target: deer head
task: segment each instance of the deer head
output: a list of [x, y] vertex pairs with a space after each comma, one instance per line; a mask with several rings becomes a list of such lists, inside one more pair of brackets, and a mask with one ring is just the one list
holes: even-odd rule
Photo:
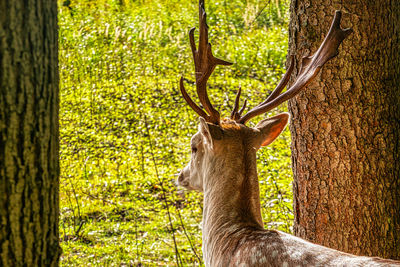
[[260, 147], [265, 146], [273, 142], [283, 130], [288, 122], [289, 113], [283, 113], [276, 116], [262, 120], [255, 128], [248, 127], [233, 120], [223, 120], [217, 125], [208, 122], [202, 117], [199, 118], [200, 122], [197, 133], [191, 138], [191, 159], [189, 163], [181, 172], [178, 179], [178, 184], [188, 189], [203, 191], [203, 184], [205, 179], [210, 178], [207, 174], [216, 168], [232, 169], [238, 160], [240, 161], [249, 160], [249, 156], [243, 157], [249, 154], [255, 153]]
[[283, 130], [288, 121], [289, 115], [285, 113], [261, 121], [256, 127], [252, 128], [245, 125], [250, 119], [267, 112], [296, 95], [310, 83], [327, 61], [338, 54], [338, 48], [342, 41], [351, 33], [351, 29], [340, 29], [341, 11], [336, 11], [330, 30], [318, 50], [313, 56], [303, 57], [300, 70], [294, 83], [286, 92], [281, 93], [287, 84], [294, 68], [294, 56], [290, 56], [290, 63], [286, 73], [272, 93], [262, 102], [242, 116], [247, 103], [245, 99], [242, 109], [238, 110], [241, 91], [240, 87], [237, 93], [234, 106], [229, 119], [220, 120], [220, 114], [212, 105], [208, 97], [206, 87], [208, 79], [217, 65], [231, 65], [232, 63], [216, 58], [212, 53], [211, 46], [208, 40], [208, 29], [204, 4], [204, 0], [199, 0], [199, 20], [200, 28], [198, 48], [196, 48], [194, 37], [194, 27], [189, 32], [189, 38], [195, 66], [196, 90], [200, 101], [205, 111], [192, 100], [184, 88], [183, 76], [180, 81], [180, 89], [184, 98], [189, 105], [200, 117], [199, 131], [193, 137], [191, 141], [192, 154], [190, 163], [181, 171], [178, 180], [178, 184], [187, 188], [204, 191], [204, 181], [209, 178], [208, 174], [211, 168], [228, 168], [229, 162], [236, 162], [238, 157], [243, 159], [243, 151], [251, 151], [256, 152], [260, 147], [265, 146], [273, 142]]

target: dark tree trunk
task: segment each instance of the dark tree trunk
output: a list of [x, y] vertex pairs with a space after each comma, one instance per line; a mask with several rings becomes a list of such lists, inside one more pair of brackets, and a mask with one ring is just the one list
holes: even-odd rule
[[342, 43], [339, 56], [326, 64], [321, 73], [311, 85], [288, 104], [291, 115], [292, 154], [294, 181], [295, 234], [308, 240], [343, 251], [361, 255], [379, 256], [387, 258], [400, 259], [400, 1], [374, 0], [355, 1], [293, 0], [291, 4], [291, 18], [289, 39], [290, 53], [297, 55], [297, 61], [309, 51], [314, 52], [329, 29], [329, 25], [335, 10], [343, 10], [343, 27], [352, 27], [355, 32]]
[[58, 113], [59, 96], [58, 91], [58, 48], [57, 1], [34, 0], [30, 1], [14, 0], [0, 0], [0, 266], [58, 266], [60, 251], [58, 226], [59, 204]]

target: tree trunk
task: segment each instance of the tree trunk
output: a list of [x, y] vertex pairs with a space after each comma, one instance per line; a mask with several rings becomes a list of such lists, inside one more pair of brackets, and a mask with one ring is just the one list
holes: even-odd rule
[[400, 259], [400, 26], [400, 1], [374, 0], [356, 1], [292, 0], [291, 9], [289, 40], [289, 53], [296, 54], [298, 63], [301, 57], [309, 52], [314, 53], [328, 31], [334, 11], [338, 9], [343, 11], [343, 28], [352, 27], [354, 31], [344, 42], [339, 50], [339, 56], [327, 63], [313, 83], [288, 104], [291, 115], [292, 155], [294, 178], [294, 204], [295, 218], [294, 231], [296, 235], [316, 243], [350, 253], [396, 259]]
[[14, 0], [10, 1], [2, 0], [0, 6], [0, 180], [0, 266], [58, 266], [60, 252], [58, 224], [59, 207], [58, 110], [59, 97], [58, 92], [59, 79], [58, 74], [58, 46], [57, 1], [34, 0], [30, 1]]

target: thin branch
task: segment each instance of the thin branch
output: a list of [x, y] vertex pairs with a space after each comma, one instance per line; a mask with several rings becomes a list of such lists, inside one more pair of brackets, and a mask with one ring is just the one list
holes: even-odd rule
[[173, 226], [172, 220], [170, 212], [170, 207], [167, 199], [166, 192], [164, 187], [163, 182], [160, 178], [156, 161], [154, 154], [154, 152], [150, 133], [149, 129], [146, 115], [144, 115], [144, 121], [147, 133], [148, 140], [149, 144], [151, 157], [154, 165], [157, 180], [162, 191], [163, 200], [164, 200], [170, 226], [172, 234], [174, 245], [176, 262], [178, 267], [183, 266], [182, 262], [177, 245], [175, 234], [175, 230]]
[[181, 216], [179, 209], [176, 206], [176, 210], [178, 214], [178, 216], [180, 220], [181, 225], [183, 229], [184, 233], [186, 237], [189, 242], [191, 248], [194, 254], [198, 260], [201, 266], [203, 264], [201, 259], [198, 255], [195, 249], [189, 236], [187, 232]]

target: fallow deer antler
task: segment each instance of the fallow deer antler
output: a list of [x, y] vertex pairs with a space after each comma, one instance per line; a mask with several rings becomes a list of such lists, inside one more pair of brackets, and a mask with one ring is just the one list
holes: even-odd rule
[[238, 112], [239, 103], [241, 92], [241, 88], [240, 86], [236, 96], [233, 110], [232, 110], [230, 118], [235, 121], [239, 119], [240, 119], [242, 113], [246, 107], [247, 101], [247, 99], [245, 99], [244, 103], [241, 109]]
[[200, 101], [207, 113], [192, 100], [187, 93], [184, 86], [182, 77], [180, 81], [180, 89], [183, 96], [186, 101], [192, 109], [207, 121], [215, 124], [219, 124], [220, 118], [220, 114], [212, 105], [208, 97], [206, 88], [208, 79], [217, 65], [231, 65], [232, 63], [217, 58], [213, 56], [210, 43], [208, 41], [208, 27], [206, 23], [206, 16], [204, 0], [199, 0], [199, 39], [198, 50], [196, 50], [196, 46], [194, 38], [194, 32], [195, 28], [192, 28], [189, 32], [190, 43], [193, 55], [195, 66], [196, 90]]
[[298, 76], [294, 83], [285, 93], [281, 94], [281, 92], [288, 82], [293, 69], [294, 56], [291, 56], [291, 60], [290, 65], [286, 73], [276, 88], [266, 100], [252, 109], [242, 117], [238, 116], [234, 118], [238, 123], [244, 124], [252, 118], [262, 114], [276, 107], [299, 93], [302, 89], [306, 87], [319, 72], [322, 66], [329, 60], [335, 57], [338, 53], [338, 48], [341, 43], [352, 31], [352, 29], [341, 29], [340, 25], [341, 17], [341, 11], [336, 11], [332, 24], [328, 33], [318, 50], [313, 56], [303, 57], [302, 62], [302, 66]]

